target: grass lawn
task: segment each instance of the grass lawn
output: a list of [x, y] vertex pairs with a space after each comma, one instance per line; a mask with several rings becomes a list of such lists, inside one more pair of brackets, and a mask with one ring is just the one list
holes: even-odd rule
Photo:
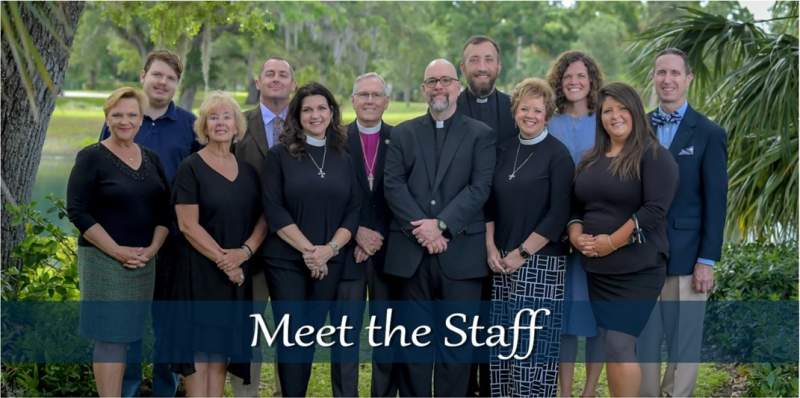
[[[43, 151], [45, 156], [73, 156], [79, 149], [96, 141], [103, 124], [104, 117], [102, 107], [105, 100], [100, 98], [69, 98], [59, 97], [57, 101], [55, 110], [52, 115], [48, 129]], [[395, 125], [401, 122], [423, 114], [426, 110], [426, 105], [422, 103], [411, 103], [407, 106], [404, 102], [391, 103], [387, 111], [384, 115], [384, 119], [387, 123]], [[343, 102], [342, 107], [342, 117], [345, 124], [351, 123], [355, 118], [355, 114], [349, 102]], [[236, 99], [245, 110], [253, 108], [253, 105], [244, 105], [245, 93], [233, 93]], [[199, 94], [194, 106], [198, 106], [201, 97]], [[198, 112], [195, 107], [194, 112]]]

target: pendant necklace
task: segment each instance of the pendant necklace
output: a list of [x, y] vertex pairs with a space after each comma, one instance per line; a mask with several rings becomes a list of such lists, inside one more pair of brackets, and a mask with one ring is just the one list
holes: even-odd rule
[[[371, 164], [367, 161], [366, 166], [367, 178], [370, 191], [374, 190], [373, 189], [374, 181], [374, 171], [377, 158], [379, 144], [375, 149], [375, 152]], [[362, 145], [361, 147], [363, 156], [366, 161], [366, 155], [365, 148], [366, 144], [362, 137], [359, 137]]]
[[314, 164], [314, 166], [318, 169], [318, 173], [317, 174], [320, 178], [324, 179], [326, 174], [324, 171], [324, 168], [326, 159], [327, 149], [327, 145], [325, 145], [323, 151], [323, 155], [322, 159], [321, 166], [318, 164], [310, 152], [306, 152]]
[[515, 157], [514, 164], [512, 168], [512, 173], [508, 175], [508, 181], [512, 180], [516, 177], [516, 173], [530, 160], [533, 154], [533, 152], [530, 153], [518, 167], [517, 164], [518, 158], [520, 150], [520, 149], [522, 145], [521, 142], [519, 142]]

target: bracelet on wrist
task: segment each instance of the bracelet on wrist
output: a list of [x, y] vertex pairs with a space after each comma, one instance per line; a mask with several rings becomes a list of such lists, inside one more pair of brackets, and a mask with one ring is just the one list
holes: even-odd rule
[[614, 251], [617, 251], [619, 248], [615, 245], [614, 244], [612, 240], [610, 235], [606, 235], [607, 237], [608, 242], [611, 247]]
[[247, 258], [249, 259], [253, 256], [253, 252], [251, 248], [245, 243], [241, 247], [247, 254]]
[[332, 250], [333, 254], [333, 256], [337, 256], [339, 253], [340, 248], [338, 244], [334, 241], [333, 240], [329, 242], [328, 245]]

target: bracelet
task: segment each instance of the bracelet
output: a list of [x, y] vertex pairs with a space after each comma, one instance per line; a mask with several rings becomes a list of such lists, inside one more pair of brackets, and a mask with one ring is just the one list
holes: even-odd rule
[[333, 240], [329, 242], [328, 245], [332, 250], [333, 252], [333, 256], [337, 256], [339, 253], [340, 248], [338, 244], [334, 241]]
[[248, 259], [252, 257], [253, 255], [253, 251], [246, 243], [242, 245], [241, 249], [242, 249], [246, 251], [248, 255]]
[[616, 251], [619, 249], [613, 243], [612, 239], [611, 239], [610, 235], [607, 235], [607, 239], [609, 244], [615, 252]]
[[567, 227], [568, 227], [573, 224], [579, 224], [583, 225], [583, 220], [579, 219], [572, 219], [567, 223]]

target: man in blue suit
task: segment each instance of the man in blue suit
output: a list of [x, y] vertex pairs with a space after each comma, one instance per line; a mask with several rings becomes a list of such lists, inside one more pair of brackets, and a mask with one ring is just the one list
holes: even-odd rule
[[[641, 336], [637, 349], [642, 359], [641, 396], [691, 396], [695, 385], [702, 341], [705, 301], [714, 284], [714, 263], [720, 260], [725, 220], [728, 179], [726, 165], [726, 131], [688, 105], [687, 92], [693, 77], [686, 54], [677, 48], [667, 48], [656, 56], [652, 79], [659, 101], [659, 108], [650, 113], [651, 122], [661, 144], [669, 149], [679, 166], [680, 183], [668, 216], [668, 235], [670, 250], [666, 279], [661, 295], [661, 300]], [[660, 364], [657, 360], [662, 337], [666, 338], [671, 359], [661, 379]]]

